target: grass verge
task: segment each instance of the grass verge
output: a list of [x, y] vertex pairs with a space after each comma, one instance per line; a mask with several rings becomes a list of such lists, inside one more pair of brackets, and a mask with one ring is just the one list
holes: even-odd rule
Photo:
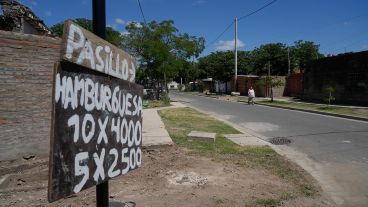
[[164, 100], [144, 100], [144, 107], [147, 108], [153, 108], [164, 107], [172, 105], [170, 103], [170, 101]]
[[[292, 192], [284, 192], [280, 194], [278, 198], [271, 198], [259, 199], [248, 205], [255, 206], [278, 206], [283, 201], [291, 199], [300, 196], [309, 197], [318, 195], [318, 189], [306, 179], [305, 172], [285, 159], [268, 146], [254, 147], [242, 147], [225, 138], [224, 135], [229, 134], [239, 133], [237, 130], [217, 120], [199, 112], [189, 108], [179, 108], [175, 109], [170, 109], [160, 110], [159, 113], [162, 118], [169, 133], [175, 144], [179, 146], [191, 149], [191, 153], [209, 157], [226, 162], [231, 162], [239, 166], [264, 169], [268, 170], [277, 175], [282, 179], [292, 183], [296, 186], [296, 190]], [[193, 130], [217, 133], [216, 142], [190, 141], [187, 140], [187, 134]]]
[[301, 103], [282, 101], [275, 101], [271, 102], [266, 100], [264, 101], [260, 101], [258, 102], [264, 104], [268, 105], [283, 106], [298, 109], [304, 109], [330, 113], [337, 114], [353, 116], [359, 117], [368, 118], [368, 109], [356, 108], [341, 107], [324, 105], [308, 103]]

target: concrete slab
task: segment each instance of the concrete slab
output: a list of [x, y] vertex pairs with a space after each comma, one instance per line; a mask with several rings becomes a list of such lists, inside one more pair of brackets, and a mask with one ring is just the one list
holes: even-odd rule
[[143, 112], [143, 132], [142, 134], [143, 138], [142, 143], [143, 147], [162, 146], [169, 145], [173, 145], [173, 142], [167, 131], [163, 122], [158, 114], [157, 109], [144, 109]]
[[237, 144], [241, 145], [242, 146], [262, 146], [269, 145], [269, 143], [254, 136], [245, 134], [229, 134], [225, 135], [225, 137], [230, 140]]
[[187, 139], [190, 140], [197, 140], [206, 141], [210, 141], [214, 142], [215, 141], [216, 133], [212, 133], [197, 131], [191, 131], [188, 135]]

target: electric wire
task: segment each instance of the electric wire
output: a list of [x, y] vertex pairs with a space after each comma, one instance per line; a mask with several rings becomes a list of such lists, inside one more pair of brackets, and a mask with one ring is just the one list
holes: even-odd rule
[[[255, 14], [269, 6], [277, 1], [278, 0], [274, 0], [264, 5], [258, 9], [238, 18], [238, 22], [239, 21]], [[228, 25], [223, 32], [222, 32], [212, 41], [205, 46], [205, 47], [209, 47], [207, 46], [211, 45], [217, 41], [226, 31], [230, 29], [230, 28], [234, 23], [234, 21], [232, 21], [231, 24]]]
[[220, 38], [221, 38], [222, 35], [228, 30], [229, 30], [234, 23], [234, 21], [232, 21], [231, 24], [228, 25], [223, 32], [219, 34], [216, 38], [205, 46], [205, 47], [209, 47], [208, 46], [213, 44], [214, 43]]
[[137, 0], [138, 2], [141, 13], [142, 16], [145, 24], [147, 24], [145, 16], [142, 8], [140, 0]]
[[256, 10], [238, 18], [238, 22], [239, 21], [253, 15], [254, 14], [255, 14], [271, 5], [277, 1], [278, 0], [274, 0], [268, 3]]

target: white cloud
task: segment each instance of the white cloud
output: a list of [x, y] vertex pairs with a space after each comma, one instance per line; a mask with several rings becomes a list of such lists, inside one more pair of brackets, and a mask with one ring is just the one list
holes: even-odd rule
[[117, 28], [117, 24], [107, 24], [106, 27], [110, 27], [116, 30]]
[[120, 18], [116, 18], [115, 21], [116, 24], [124, 25], [125, 23], [125, 21], [124, 20]]
[[45, 14], [45, 16], [49, 17], [52, 16], [52, 12], [50, 11], [46, 11]]
[[38, 4], [36, 1], [33, 0], [29, 2], [31, 3], [31, 4], [35, 6]]
[[[216, 46], [216, 50], [223, 51], [230, 50], [234, 50], [235, 46], [235, 39], [226, 41], [220, 40], [217, 44], [216, 42], [215, 48]], [[237, 42], [237, 46], [238, 50], [239, 48], [243, 48], [245, 45], [246, 44], [242, 42], [242, 41], [238, 39]]]
[[136, 27], [138, 28], [142, 28], [143, 27], [141, 23], [132, 21], [128, 21], [127, 24], [128, 25], [132, 24]]
[[123, 36], [126, 36], [130, 34], [128, 31], [126, 31], [119, 33]]
[[197, 0], [193, 2], [192, 5], [195, 6], [201, 5], [207, 2], [205, 1], [207, 0]]

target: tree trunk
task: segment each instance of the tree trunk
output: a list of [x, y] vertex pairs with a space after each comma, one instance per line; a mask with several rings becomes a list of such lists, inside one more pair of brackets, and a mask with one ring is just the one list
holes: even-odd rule
[[274, 101], [273, 96], [273, 87], [271, 85], [271, 102], [273, 102]]

